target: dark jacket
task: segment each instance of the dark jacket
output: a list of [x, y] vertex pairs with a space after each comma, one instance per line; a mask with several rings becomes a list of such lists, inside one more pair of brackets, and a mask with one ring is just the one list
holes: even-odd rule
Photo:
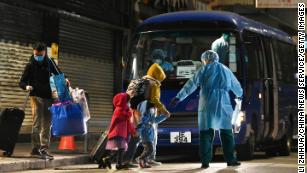
[[[38, 97], [50, 99], [52, 97], [51, 92], [49, 77], [53, 74], [57, 75], [58, 73], [55, 68], [52, 64], [51, 60], [46, 56], [45, 56], [44, 60], [41, 64], [35, 60], [33, 55], [32, 55], [28, 64], [27, 64], [20, 80], [19, 86], [23, 89], [25, 90], [27, 85], [33, 86], [33, 90], [30, 92], [30, 96], [36, 96]], [[61, 73], [61, 72], [58, 67], [59, 72]]]

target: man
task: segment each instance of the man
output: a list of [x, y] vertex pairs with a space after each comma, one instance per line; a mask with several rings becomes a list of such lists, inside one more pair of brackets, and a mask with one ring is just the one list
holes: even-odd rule
[[235, 147], [234, 138], [232, 130], [231, 118], [233, 111], [229, 95], [230, 90], [238, 97], [242, 97], [243, 91], [239, 82], [230, 70], [222, 64], [218, 62], [218, 57], [217, 53], [211, 50], [207, 50], [201, 55], [201, 59], [204, 64], [184, 86], [172, 101], [171, 100], [170, 106], [174, 107], [178, 103], [183, 100], [196, 90], [199, 85], [200, 87], [198, 117], [198, 124], [200, 132], [200, 155], [202, 163], [201, 167], [205, 169], [209, 167], [209, 163], [212, 158], [212, 145], [215, 130], [219, 130], [224, 154], [228, 166], [239, 166], [240, 164], [237, 160], [234, 153]]
[[33, 54], [30, 58], [29, 62], [26, 66], [21, 78], [19, 84], [21, 88], [30, 92], [30, 98], [32, 110], [33, 122], [31, 138], [32, 142], [32, 149], [31, 156], [39, 158], [52, 160], [54, 157], [47, 152], [50, 142], [50, 137], [51, 115], [48, 109], [52, 103], [52, 97], [49, 80], [50, 74], [58, 74], [55, 68], [50, 61], [46, 54], [46, 48], [45, 44], [41, 43], [37, 43], [33, 45]]
[[166, 52], [161, 49], [156, 49], [152, 51], [151, 57], [153, 62], [159, 64], [163, 70], [167, 72], [171, 72], [174, 71], [174, 67], [173, 66], [170, 62], [166, 61]]
[[229, 53], [229, 47], [230, 35], [225, 33], [223, 33], [221, 37], [213, 42], [211, 46], [211, 50], [215, 51], [219, 56], [219, 62], [223, 63], [224, 64], [225, 64], [227, 59], [228, 59]]

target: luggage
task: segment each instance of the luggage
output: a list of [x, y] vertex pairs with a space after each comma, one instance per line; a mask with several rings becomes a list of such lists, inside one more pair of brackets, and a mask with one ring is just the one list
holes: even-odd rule
[[106, 131], [102, 133], [101, 136], [96, 144], [92, 150], [90, 154], [90, 156], [91, 160], [95, 163], [100, 163], [101, 159], [107, 155], [108, 153], [106, 149], [105, 149], [108, 139], [108, 131]]
[[148, 100], [150, 95], [150, 81], [146, 79], [138, 79], [134, 80], [131, 80], [131, 81], [128, 86], [127, 91], [128, 91], [132, 90], [133, 92], [133, 96], [136, 97], [141, 97], [145, 100]]
[[52, 116], [52, 120], [51, 124], [52, 134], [54, 136], [74, 136], [83, 135], [87, 133], [87, 126], [85, 121], [83, 115], [82, 109], [80, 104], [76, 103], [68, 102], [64, 102], [66, 103], [62, 103], [52, 104], [52, 105], [50, 109]]
[[26, 106], [29, 95], [30, 94], [28, 94], [22, 108], [6, 108], [1, 112], [0, 117], [0, 149], [4, 151], [3, 155], [6, 156], [10, 157], [13, 153], [18, 137], [19, 131], [23, 122], [25, 115], [24, 111]]
[[149, 80], [145, 79], [137, 79], [135, 80], [131, 80], [131, 82], [129, 84], [126, 92], [131, 92], [132, 90], [132, 96], [133, 96], [130, 102], [131, 103], [131, 107], [132, 109], [136, 109], [137, 105], [141, 102], [145, 100], [149, 100], [150, 96], [150, 89], [151, 85]]

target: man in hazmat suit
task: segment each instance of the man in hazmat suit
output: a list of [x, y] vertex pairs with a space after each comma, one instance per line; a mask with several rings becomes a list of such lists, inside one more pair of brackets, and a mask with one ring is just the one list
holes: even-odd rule
[[159, 64], [164, 71], [167, 72], [172, 72], [174, 69], [173, 65], [169, 62], [166, 60], [167, 54], [166, 56], [166, 52], [161, 49], [157, 49], [153, 50], [153, 51], [151, 55], [151, 59], [152, 57], [153, 62]]
[[227, 59], [228, 59], [229, 55], [229, 48], [230, 34], [223, 33], [221, 37], [214, 41], [211, 46], [211, 50], [215, 51], [219, 56], [219, 62], [221, 62], [221, 63], [225, 64]]
[[237, 160], [234, 152], [235, 146], [234, 136], [232, 130], [232, 125], [231, 123], [233, 110], [229, 94], [230, 90], [238, 97], [242, 97], [243, 91], [239, 82], [231, 71], [224, 65], [218, 62], [219, 58], [217, 53], [211, 50], [207, 50], [201, 55], [201, 59], [204, 64], [194, 75], [191, 79], [189, 79], [177, 95], [170, 103], [170, 106], [173, 107], [190, 95], [200, 86], [198, 114], [198, 124], [200, 132], [200, 155], [203, 168], [207, 169], [212, 158], [212, 146], [215, 130], [219, 130], [225, 159], [228, 166], [239, 166], [240, 164]]

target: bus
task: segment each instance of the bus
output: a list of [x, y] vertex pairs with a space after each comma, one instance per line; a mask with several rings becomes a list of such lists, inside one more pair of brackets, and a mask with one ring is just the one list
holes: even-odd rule
[[[296, 45], [288, 34], [282, 31], [231, 12], [184, 11], [163, 14], [146, 19], [143, 23], [138, 26], [129, 46], [126, 59], [126, 64], [123, 87], [127, 87], [130, 80], [140, 78], [145, 75], [150, 65], [156, 62], [153, 52], [161, 50], [165, 53], [164, 59], [157, 62], [168, 63], [171, 68], [164, 69], [167, 77], [162, 83], [161, 90], [161, 100], [167, 106], [172, 98], [176, 95], [186, 82], [202, 65], [200, 57], [203, 52], [210, 49], [213, 42], [220, 37], [223, 33], [229, 35], [227, 51], [222, 63], [231, 69], [240, 82], [243, 89], [242, 108], [235, 123], [237, 128], [234, 128], [237, 156], [241, 159], [252, 159], [255, 151], [263, 151], [268, 155], [289, 155], [294, 142], [293, 138], [297, 133], [297, 84], [297, 52]], [[198, 147], [199, 136], [197, 112], [199, 95], [199, 89], [172, 109], [168, 108], [173, 116], [159, 125], [158, 134], [158, 147]], [[219, 134], [215, 133], [214, 146], [220, 146]], [[230, 97], [234, 100], [234, 94], [230, 92]], [[236, 102], [232, 101], [234, 108]]]

